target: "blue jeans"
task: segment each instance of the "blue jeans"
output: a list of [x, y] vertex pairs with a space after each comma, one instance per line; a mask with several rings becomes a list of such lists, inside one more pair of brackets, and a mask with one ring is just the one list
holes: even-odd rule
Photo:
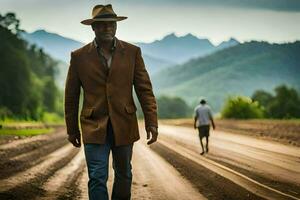
[[108, 169], [110, 149], [112, 151], [113, 163], [113, 167], [115, 176], [113, 185], [112, 196], [111, 200], [130, 200], [131, 196], [132, 172], [131, 173], [132, 165], [131, 167], [132, 152], [133, 144], [129, 145], [117, 146], [114, 145], [114, 139], [112, 125], [109, 119], [107, 130], [106, 140], [105, 144], [84, 144], [84, 148], [89, 177], [88, 186], [88, 192], [90, 200], [108, 200], [108, 193], [106, 184], [108, 179]]

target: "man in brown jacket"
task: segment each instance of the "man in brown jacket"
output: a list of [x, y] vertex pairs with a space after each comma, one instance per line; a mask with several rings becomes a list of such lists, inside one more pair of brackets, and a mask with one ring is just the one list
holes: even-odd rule
[[[92, 17], [80, 23], [91, 26], [95, 34], [95, 39], [90, 43], [71, 53], [71, 58], [70, 65], [66, 81], [65, 94], [65, 118], [67, 127], [68, 139], [75, 147], [81, 147], [81, 135], [84, 144], [84, 148], [89, 177], [88, 187], [90, 199], [99, 199], [104, 200], [108, 199], [108, 194], [106, 184], [108, 177], [108, 165], [110, 149], [112, 152], [115, 177], [113, 186], [112, 197], [113, 200], [122, 199], [130, 199], [132, 178], [131, 163], [133, 143], [140, 139], [136, 113], [136, 108], [132, 94], [133, 86], [135, 90], [144, 114], [148, 142], [146, 144], [151, 144], [157, 140], [158, 133], [157, 112], [156, 100], [153, 94], [151, 82], [143, 61], [140, 48], [131, 44], [120, 40], [115, 37], [117, 26], [116, 22], [126, 19], [126, 17], [117, 16], [114, 12], [111, 5], [98, 5], [93, 8]], [[78, 119], [78, 110], [80, 91], [81, 87], [83, 90], [83, 106], [80, 116], [81, 134], [79, 128]]]

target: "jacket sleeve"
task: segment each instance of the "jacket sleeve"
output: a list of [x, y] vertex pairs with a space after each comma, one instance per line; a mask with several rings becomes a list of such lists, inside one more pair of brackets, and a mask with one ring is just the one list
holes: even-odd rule
[[65, 110], [65, 119], [67, 130], [67, 134], [71, 135], [76, 134], [80, 134], [80, 132], [78, 122], [78, 115], [79, 103], [80, 91], [81, 83], [79, 78], [78, 75], [77, 69], [75, 64], [73, 52], [72, 51], [71, 56], [70, 65], [68, 71], [65, 88], [64, 106]]
[[136, 93], [142, 108], [144, 114], [145, 124], [146, 127], [153, 126], [158, 127], [157, 116], [157, 107], [155, 97], [153, 93], [152, 85], [142, 57], [140, 48], [139, 47], [136, 53], [135, 65], [134, 74], [134, 78], [133, 82]]

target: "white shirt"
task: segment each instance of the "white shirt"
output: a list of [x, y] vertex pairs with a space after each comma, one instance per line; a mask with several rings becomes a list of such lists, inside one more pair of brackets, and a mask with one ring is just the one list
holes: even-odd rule
[[199, 104], [201, 105], [199, 105], [194, 109], [195, 113], [196, 118], [197, 116], [198, 126], [206, 125], [210, 125], [210, 118], [212, 118], [212, 114], [211, 110], [209, 106], [205, 104], [203, 105]]

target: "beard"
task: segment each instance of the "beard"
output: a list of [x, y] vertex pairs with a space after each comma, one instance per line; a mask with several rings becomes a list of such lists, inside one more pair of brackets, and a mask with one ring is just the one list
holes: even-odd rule
[[111, 33], [101, 33], [103, 34], [99, 34], [98, 33], [97, 38], [99, 38], [99, 40], [103, 41], [108, 42], [113, 40], [115, 36], [115, 34]]

